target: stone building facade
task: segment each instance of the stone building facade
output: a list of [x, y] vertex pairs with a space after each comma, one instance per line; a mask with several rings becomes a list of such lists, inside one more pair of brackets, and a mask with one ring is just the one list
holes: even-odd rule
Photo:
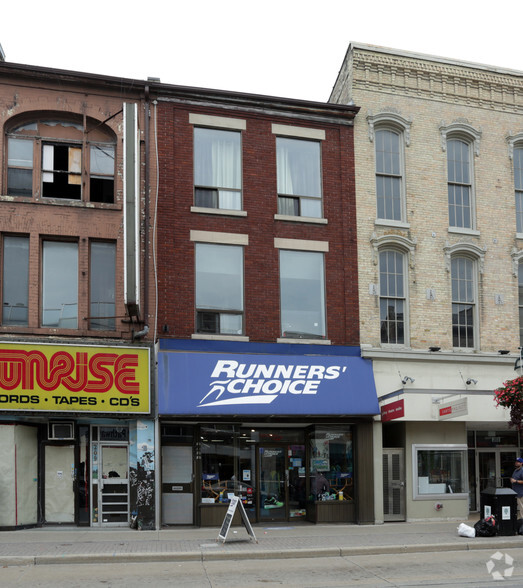
[[[523, 73], [505, 69], [361, 44], [350, 45], [330, 98], [334, 103], [355, 104], [361, 108], [354, 127], [358, 240], [360, 319], [362, 355], [372, 359], [382, 415], [374, 430], [384, 451], [375, 458], [376, 496], [383, 496], [383, 520], [392, 520], [460, 517], [480, 508], [481, 492], [488, 484], [506, 485], [521, 446], [517, 431], [507, 428], [507, 413], [493, 403], [493, 390], [515, 375], [514, 364], [519, 355], [523, 243], [521, 161], [523, 134]], [[405, 469], [393, 471], [387, 468], [393, 464]]]

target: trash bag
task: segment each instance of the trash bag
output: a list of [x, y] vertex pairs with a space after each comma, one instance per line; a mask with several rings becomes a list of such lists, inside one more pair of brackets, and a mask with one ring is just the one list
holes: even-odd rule
[[476, 532], [475, 528], [469, 526], [464, 523], [461, 523], [458, 528], [457, 527], [459, 536], [467, 537], [472, 538], [476, 536]]
[[495, 536], [498, 532], [498, 527], [494, 516], [489, 516], [475, 523], [474, 528], [476, 532], [476, 537], [490, 537]]

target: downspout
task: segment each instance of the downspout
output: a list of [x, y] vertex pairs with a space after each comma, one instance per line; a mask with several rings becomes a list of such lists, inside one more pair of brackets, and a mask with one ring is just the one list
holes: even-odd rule
[[[145, 253], [144, 266], [144, 320], [147, 326], [148, 319], [149, 303], [148, 305], [149, 298], [148, 294], [149, 282], [149, 220], [150, 219], [149, 206], [150, 188], [149, 190], [150, 174], [149, 168], [150, 144], [149, 138], [150, 126], [149, 122], [150, 116], [149, 89], [149, 85], [145, 85], [145, 90], [145, 173], [144, 184], [145, 195], [144, 212], [145, 216], [144, 221], [144, 249]], [[148, 327], [146, 326], [147, 331], [144, 335], [149, 331]]]

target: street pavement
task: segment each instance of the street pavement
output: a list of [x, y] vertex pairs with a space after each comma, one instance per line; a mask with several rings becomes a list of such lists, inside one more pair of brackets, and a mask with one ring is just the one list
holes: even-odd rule
[[235, 559], [264, 559], [326, 557], [451, 551], [487, 549], [523, 548], [523, 535], [467, 538], [458, 535], [457, 529], [461, 521], [473, 527], [479, 516], [466, 520], [388, 523], [377, 525], [335, 524], [317, 525], [301, 522], [295, 524], [253, 525], [254, 540], [243, 526], [230, 527], [225, 541], [218, 540], [219, 528], [165, 528], [155, 531], [136, 530], [128, 528], [98, 529], [61, 526], [0, 532], [0, 566], [89, 563], [100, 563], [203, 561]]

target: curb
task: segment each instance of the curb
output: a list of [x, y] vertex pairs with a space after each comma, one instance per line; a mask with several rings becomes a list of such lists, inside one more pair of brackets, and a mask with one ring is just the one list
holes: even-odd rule
[[262, 549], [258, 550], [230, 549], [221, 551], [201, 550], [156, 553], [152, 552], [81, 554], [27, 556], [0, 556], [0, 566], [57, 565], [124, 563], [181, 562], [196, 562], [232, 560], [296, 559], [305, 558], [340, 557], [405, 554], [436, 552], [480, 550], [498, 550], [521, 548], [523, 544], [521, 540], [508, 539], [499, 541], [490, 540], [470, 541], [435, 544], [382, 545], [351, 547], [335, 547], [276, 550]]

